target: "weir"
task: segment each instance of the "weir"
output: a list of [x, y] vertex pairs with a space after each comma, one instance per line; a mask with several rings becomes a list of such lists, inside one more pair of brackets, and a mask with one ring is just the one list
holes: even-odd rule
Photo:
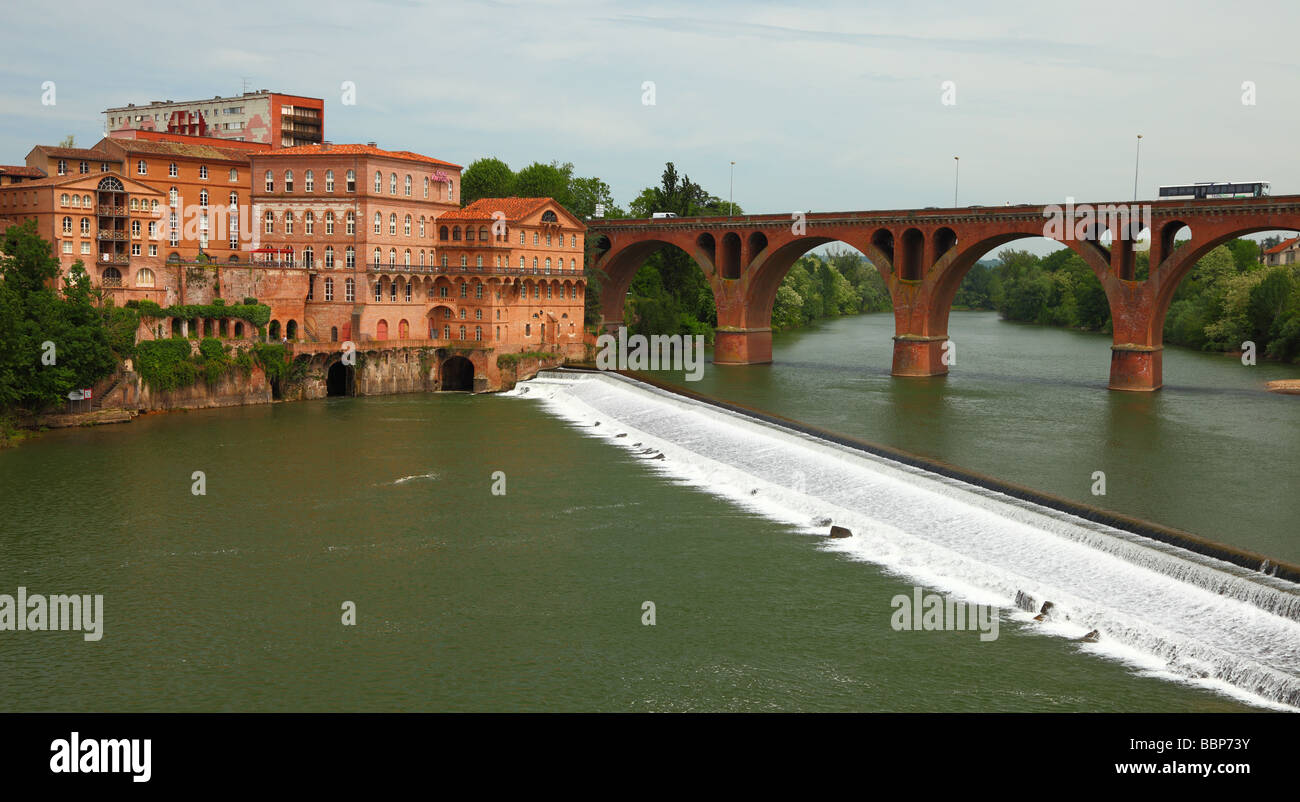
[[[1019, 596], [1054, 602], [1047, 631], [1076, 638], [1100, 629], [1101, 641], [1084, 647], [1115, 659], [1143, 661], [1178, 679], [1273, 704], [1300, 707], [1300, 585], [1115, 527], [733, 413], [617, 375], [546, 372], [513, 393], [540, 400], [549, 411], [579, 426], [586, 433], [631, 449], [632, 443], [664, 454], [650, 468], [811, 533], [825, 534], [824, 520], [851, 528], [855, 537], [826, 541], [824, 547], [973, 601], [1015, 610]], [[1015, 613], [1014, 619], [1033, 627], [1027, 614]]]

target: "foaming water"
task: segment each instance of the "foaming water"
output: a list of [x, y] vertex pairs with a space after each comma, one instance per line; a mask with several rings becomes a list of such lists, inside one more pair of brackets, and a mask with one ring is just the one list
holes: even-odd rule
[[[1148, 674], [1206, 687], [1268, 707], [1300, 708], [1300, 589], [1294, 584], [1007, 496], [699, 403], [624, 378], [605, 374], [545, 373], [508, 394], [540, 401], [548, 411], [641, 457], [666, 478], [724, 497], [770, 518], [825, 535], [827, 519], [854, 531], [850, 538], [825, 541], [825, 550], [867, 562], [970, 601], [1014, 608], [1017, 595], [1055, 604], [1050, 617], [1033, 631], [1077, 639], [1095, 628], [1102, 638], [1087, 649]], [[1030, 614], [1015, 612], [1012, 619], [1032, 622]]]

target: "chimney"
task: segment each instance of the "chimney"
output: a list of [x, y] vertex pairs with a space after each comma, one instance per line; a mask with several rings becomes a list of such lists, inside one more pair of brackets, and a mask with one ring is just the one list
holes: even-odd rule
[[368, 146], [373, 148], [377, 147], [377, 142], [373, 141], [371, 141], [367, 143]]
[[324, 141], [321, 145], [322, 151], [330, 151], [332, 147], [332, 142], [328, 141]]

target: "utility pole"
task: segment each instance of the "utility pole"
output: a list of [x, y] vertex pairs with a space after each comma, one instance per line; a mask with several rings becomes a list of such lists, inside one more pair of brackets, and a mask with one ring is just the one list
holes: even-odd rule
[[1136, 202], [1138, 193], [1138, 176], [1140, 161], [1140, 145], [1143, 137], [1141, 134], [1137, 134], [1135, 162], [1134, 193], [1133, 198]]
[[955, 165], [954, 196], [954, 200], [953, 205], [955, 209], [958, 205], [959, 168], [959, 156], [954, 155]]
[[730, 163], [730, 172], [729, 201], [729, 221], [734, 214], [734, 168], [736, 163], [733, 159]]

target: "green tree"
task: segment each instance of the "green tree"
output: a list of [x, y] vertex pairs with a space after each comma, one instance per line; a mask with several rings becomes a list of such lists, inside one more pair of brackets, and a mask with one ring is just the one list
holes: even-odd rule
[[490, 198], [511, 197], [516, 195], [516, 175], [507, 164], [499, 159], [490, 157], [477, 159], [468, 166], [462, 175], [461, 186], [461, 195], [462, 205], [468, 205], [481, 198]]

